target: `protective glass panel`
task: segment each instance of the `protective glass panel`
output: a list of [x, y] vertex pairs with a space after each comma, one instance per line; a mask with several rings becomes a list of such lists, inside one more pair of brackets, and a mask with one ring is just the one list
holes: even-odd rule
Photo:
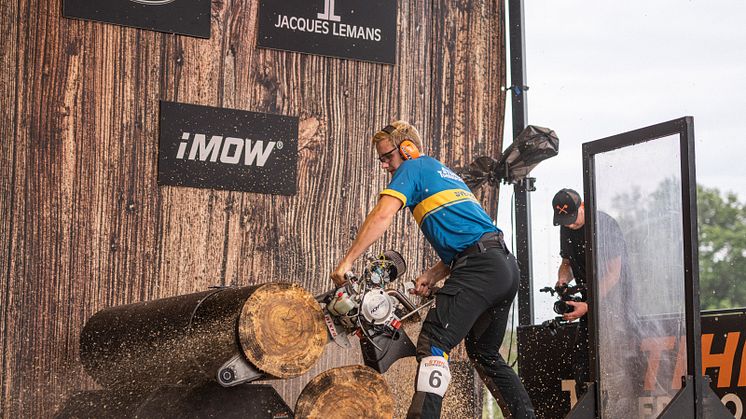
[[594, 220], [596, 235], [594, 254], [598, 290], [600, 407], [603, 418], [654, 417], [662, 411], [681, 386], [681, 376], [685, 374], [686, 356], [685, 290], [680, 150], [678, 134], [598, 154], [594, 156], [596, 209]]

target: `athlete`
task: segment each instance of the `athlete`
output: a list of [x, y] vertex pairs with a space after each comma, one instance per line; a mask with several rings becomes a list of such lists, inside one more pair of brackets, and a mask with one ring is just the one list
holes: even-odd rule
[[404, 121], [395, 121], [375, 134], [373, 140], [382, 168], [393, 175], [389, 185], [381, 192], [378, 203], [367, 216], [351, 246], [330, 276], [337, 286], [342, 286], [353, 262], [384, 234], [401, 208], [408, 207], [423, 233], [441, 260], [417, 278], [413, 293], [427, 297], [438, 280], [448, 277], [443, 286], [435, 295], [436, 303], [426, 317], [417, 344], [418, 371], [415, 383], [416, 391], [407, 414], [407, 418], [440, 418], [442, 400], [451, 378], [448, 363], [448, 353], [465, 338], [467, 353], [490, 391], [516, 419], [535, 418], [533, 407], [526, 391], [518, 376], [506, 363], [499, 353], [508, 319], [509, 309], [518, 289], [519, 275], [517, 263], [505, 244], [502, 233], [493, 223], [462, 179], [439, 161], [423, 154], [421, 138], [416, 128]]

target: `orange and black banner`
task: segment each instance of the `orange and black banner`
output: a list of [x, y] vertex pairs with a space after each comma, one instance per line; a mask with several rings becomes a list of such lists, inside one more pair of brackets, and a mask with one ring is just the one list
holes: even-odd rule
[[[545, 326], [519, 326], [518, 337], [520, 374], [536, 409], [537, 418], [560, 418], [565, 416], [577, 400], [574, 377], [573, 362], [574, 341], [577, 330], [577, 323], [560, 326], [553, 336]], [[746, 401], [746, 352], [744, 348], [746, 341], [746, 309], [703, 312], [701, 320], [702, 336], [702, 363], [703, 373], [711, 378], [711, 388], [730, 412], [738, 419], [744, 417], [744, 405]], [[681, 387], [681, 378], [686, 372], [686, 352], [684, 342], [677, 342], [673, 336], [642, 339], [639, 350], [645, 355], [647, 364], [643, 388], [653, 393], [653, 386], [664, 384], [674, 391]], [[645, 417], [644, 410], [655, 411], [658, 403], [668, 403], [668, 400], [657, 400], [655, 395], [639, 397], [640, 417]], [[675, 359], [675, 369], [660, 368], [661, 359]]]
[[704, 371], [712, 380], [711, 387], [723, 403], [736, 418], [743, 418], [745, 414], [744, 407], [746, 403], [746, 344], [746, 309], [736, 310], [705, 312], [702, 317], [702, 367]]

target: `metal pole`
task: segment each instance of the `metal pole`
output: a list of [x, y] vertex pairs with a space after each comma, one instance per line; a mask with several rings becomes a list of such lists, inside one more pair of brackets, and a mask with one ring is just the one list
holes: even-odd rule
[[689, 331], [686, 336], [687, 352], [687, 367], [689, 375], [693, 375], [695, 403], [694, 410], [695, 418], [706, 418], [703, 408], [704, 380], [702, 372], [701, 337], [701, 324], [699, 274], [699, 240], [697, 234], [698, 229], [697, 210], [697, 198], [694, 123], [692, 117], [685, 117], [682, 124], [681, 145], [682, 196], [683, 208], [684, 257], [686, 272], [685, 276], [686, 322], [689, 327]]
[[[529, 192], [533, 190], [533, 179], [527, 178], [524, 182], [514, 185], [514, 192], [515, 200], [514, 204], [515, 220], [516, 254], [520, 270], [520, 284], [518, 293], [519, 325], [531, 325], [534, 319], [532, 300], [533, 279], [531, 255], [532, 251], [531, 246], [530, 199]], [[510, 50], [511, 84], [510, 91], [512, 102], [512, 116], [513, 138], [517, 137], [520, 132], [526, 127], [527, 113], [525, 70], [524, 13], [523, 0], [508, 0], [508, 6]]]

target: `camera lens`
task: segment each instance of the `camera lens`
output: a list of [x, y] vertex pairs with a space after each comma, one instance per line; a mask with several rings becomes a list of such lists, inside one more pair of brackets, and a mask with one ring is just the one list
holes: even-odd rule
[[559, 300], [554, 303], [553, 309], [556, 313], [561, 315], [564, 314], [572, 312], [574, 309], [574, 307], [568, 304], [564, 301], [563, 300]]

